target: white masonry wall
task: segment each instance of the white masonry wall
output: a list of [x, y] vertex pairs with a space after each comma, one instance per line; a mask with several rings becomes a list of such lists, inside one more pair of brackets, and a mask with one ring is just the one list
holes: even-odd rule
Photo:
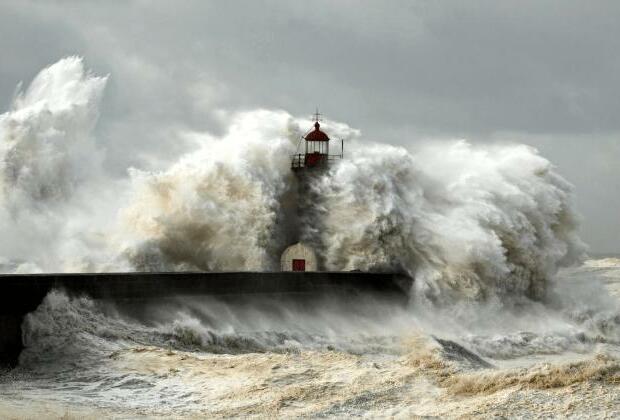
[[317, 271], [317, 260], [316, 255], [311, 248], [301, 243], [296, 243], [285, 250], [282, 255], [281, 260], [281, 271], [292, 271], [292, 263], [293, 259], [301, 259], [305, 260], [305, 271]]

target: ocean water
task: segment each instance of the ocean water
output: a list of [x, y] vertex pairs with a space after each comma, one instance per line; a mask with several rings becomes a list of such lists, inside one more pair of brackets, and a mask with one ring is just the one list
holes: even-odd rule
[[26, 89], [18, 89], [9, 109], [0, 116], [0, 271], [10, 273], [58, 272], [278, 270], [281, 250], [300, 240], [313, 247], [326, 270], [405, 271], [415, 278], [410, 305], [400, 307], [375, 298], [298, 302], [264, 299], [222, 301], [206, 297], [177, 298], [139, 309], [52, 292], [23, 323], [25, 349], [18, 366], [0, 377], [0, 417], [131, 418], [142, 417], [411, 417], [415, 416], [618, 417], [619, 261], [615, 257], [585, 261], [572, 185], [536, 149], [519, 143], [483, 144], [472, 141], [412, 141], [409, 148], [382, 144], [341, 122], [325, 120], [321, 126], [333, 139], [346, 138], [346, 157], [307, 183], [311, 195], [301, 192], [289, 160], [310, 122], [283, 111], [262, 109], [222, 113], [222, 134], [173, 129], [171, 141], [188, 148], [178, 160], [148, 155], [122, 177], [104, 169], [115, 159], [95, 130], [108, 79], [88, 71], [80, 57], [67, 57], [42, 70]]
[[325, 301], [307, 305], [268, 300], [227, 303], [208, 298], [181, 298], [128, 315], [123, 308], [82, 298], [77, 300], [53, 291], [26, 320], [24, 338], [27, 345], [18, 367], [0, 377], [0, 416], [18, 418], [73, 418], [206, 417], [389, 417], [435, 416], [447, 419], [468, 416], [616, 418], [620, 415], [620, 259], [587, 260], [583, 266], [561, 271], [547, 303], [523, 303], [510, 307], [476, 303], [449, 308], [403, 307], [368, 299], [357, 302]]

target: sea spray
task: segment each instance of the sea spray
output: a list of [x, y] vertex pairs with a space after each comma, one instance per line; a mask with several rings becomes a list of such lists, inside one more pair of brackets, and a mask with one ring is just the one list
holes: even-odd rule
[[[96, 252], [93, 240], [88, 245], [88, 225], [94, 221], [95, 214], [90, 213], [91, 191], [99, 189], [102, 175], [101, 163], [104, 155], [96, 146], [92, 132], [99, 115], [98, 108], [108, 77], [98, 77], [86, 72], [81, 58], [69, 56], [40, 72], [25, 91], [18, 91], [9, 111], [0, 116], [0, 232], [3, 238], [0, 248], [0, 255], [18, 271], [56, 271], [88, 269], [89, 265], [82, 265], [79, 259], [93, 260]], [[86, 217], [91, 219], [82, 225]], [[82, 254], [85, 247], [88, 255]]]
[[133, 241], [125, 245], [124, 252], [137, 270], [178, 270], [189, 269], [212, 270], [259, 270], [276, 269], [279, 256], [276, 251], [285, 246], [277, 223], [284, 199], [294, 184], [289, 158], [294, 151], [294, 142], [299, 132], [291, 117], [283, 112], [259, 111], [239, 114], [233, 121], [227, 134], [222, 139], [205, 139], [202, 147], [197, 151], [186, 155], [166, 171], [158, 173], [131, 170], [133, 202], [122, 211], [124, 232], [132, 234]]
[[266, 296], [254, 296], [250, 299], [221, 299], [210, 296], [177, 297], [153, 302], [129, 303], [94, 300], [87, 297], [74, 297], [60, 291], [52, 291], [43, 300], [37, 309], [25, 317], [23, 325], [23, 337], [25, 348], [20, 358], [22, 366], [44, 365], [53, 361], [61, 365], [78, 359], [88, 364], [119, 350], [136, 346], [152, 346], [184, 351], [195, 351], [219, 354], [238, 354], [256, 352], [294, 352], [303, 349], [323, 350], [329, 348], [355, 353], [394, 352], [401, 346], [395, 335], [412, 327], [413, 320], [406, 308], [394, 306], [392, 302], [368, 296], [360, 296], [355, 303], [347, 305], [340, 300], [327, 296], [310, 304]]
[[477, 300], [497, 295], [543, 298], [547, 283], [561, 266], [574, 264], [582, 257], [584, 246], [576, 234], [577, 218], [571, 202], [572, 187], [555, 172], [553, 166], [533, 148], [521, 145], [474, 146], [464, 141], [419, 147], [414, 154], [402, 148], [384, 145], [358, 146], [341, 165], [334, 166], [328, 175], [316, 181], [316, 188], [323, 199], [323, 228], [319, 233], [323, 247], [319, 248], [329, 270], [405, 270], [416, 278], [416, 291], [432, 299], [463, 297]]
[[[11, 110], [0, 117], [2, 158], [0, 210], [3, 214], [2, 235], [15, 240], [1, 249], [8, 267], [21, 271], [217, 270], [277, 270], [280, 252], [296, 237], [312, 244], [327, 270], [403, 270], [415, 277], [416, 298], [434, 302], [523, 297], [541, 299], [558, 267], [578, 262], [584, 249], [576, 233], [577, 217], [571, 205], [572, 188], [536, 150], [522, 145], [476, 145], [463, 141], [418, 145], [414, 150], [353, 140], [343, 160], [309, 183], [318, 200], [303, 200], [290, 167], [290, 158], [308, 122], [281, 111], [255, 110], [230, 115], [226, 132], [219, 138], [206, 133], [194, 133], [200, 145], [160, 172], [130, 167], [127, 178], [121, 182], [111, 181], [100, 169], [104, 153], [96, 149], [92, 132], [106, 80], [86, 72], [80, 58], [67, 58], [42, 71], [23, 94], [18, 95]], [[323, 127], [334, 138], [360, 138], [359, 133], [344, 124], [326, 120]]]
[[[475, 147], [464, 141], [423, 147], [415, 153], [391, 146], [359, 144], [347, 158], [310, 182], [309, 190], [316, 199], [308, 201], [299, 196], [301, 238], [316, 249], [328, 270], [406, 271], [415, 277], [417, 291], [434, 300], [459, 298], [484, 299], [494, 296], [523, 296], [540, 299], [545, 295], [547, 284], [559, 268], [579, 261], [584, 248], [576, 233], [577, 217], [571, 205], [571, 186], [554, 172], [552, 165], [532, 148], [520, 145]], [[294, 200], [295, 183], [286, 160], [291, 144], [272, 134], [271, 140], [251, 131], [244, 136], [227, 137], [239, 153], [209, 155], [205, 149], [189, 155], [163, 174], [135, 173], [134, 177], [141, 191], [127, 214], [148, 240], [128, 252], [137, 267], [145, 268], [143, 261], [153, 261], [160, 270], [172, 261], [172, 268], [229, 269], [273, 269], [277, 263], [272, 251], [283, 248], [282, 235], [274, 235], [278, 211], [283, 209], [283, 196], [291, 192]], [[257, 155], [271, 163], [263, 167], [253, 161]], [[241, 119], [258, 117], [245, 114]]]

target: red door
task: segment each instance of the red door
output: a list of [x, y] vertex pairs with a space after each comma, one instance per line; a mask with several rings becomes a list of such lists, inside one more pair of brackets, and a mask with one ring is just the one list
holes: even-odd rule
[[292, 270], [295, 271], [305, 271], [305, 260], [303, 259], [293, 259], [292, 262]]

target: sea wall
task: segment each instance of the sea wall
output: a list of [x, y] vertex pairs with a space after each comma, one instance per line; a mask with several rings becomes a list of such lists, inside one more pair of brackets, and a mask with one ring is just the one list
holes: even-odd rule
[[355, 293], [377, 293], [386, 298], [392, 298], [405, 302], [411, 288], [412, 279], [404, 275], [391, 273], [342, 272], [183, 272], [165, 273], [107, 273], [85, 274], [36, 274], [0, 275], [0, 364], [15, 365], [23, 348], [21, 326], [25, 315], [36, 309], [46, 295], [53, 289], [59, 289], [74, 295], [86, 295], [94, 299], [118, 300], [124, 303], [150, 301], [185, 295], [215, 295], [225, 297], [233, 297], [239, 295], [268, 295], [297, 296], [304, 299], [328, 294], [350, 296]]

